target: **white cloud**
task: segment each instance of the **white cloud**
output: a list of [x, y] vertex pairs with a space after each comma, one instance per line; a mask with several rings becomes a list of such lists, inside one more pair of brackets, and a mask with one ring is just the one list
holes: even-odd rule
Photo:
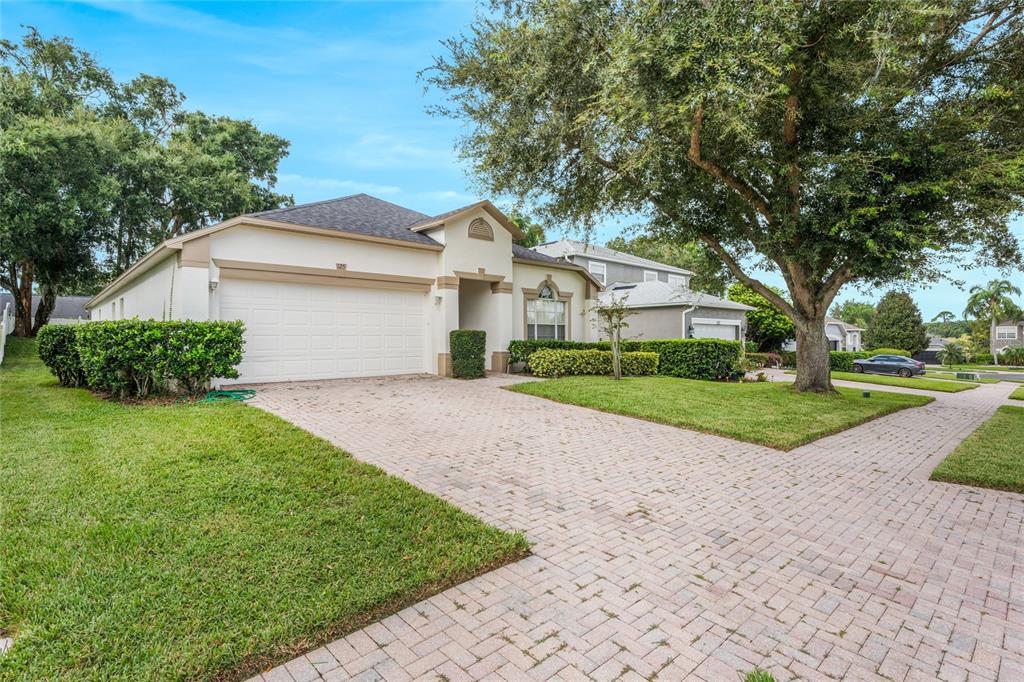
[[452, 150], [424, 146], [391, 134], [371, 133], [359, 137], [355, 143], [336, 149], [332, 157], [360, 168], [417, 169], [431, 169], [450, 168], [456, 163]]
[[439, 191], [429, 191], [410, 193], [412, 197], [428, 201], [444, 202], [448, 202], [452, 204], [451, 208], [457, 208], [458, 204], [466, 205], [478, 201], [478, 197], [453, 190], [441, 190]]
[[312, 193], [328, 191], [343, 193], [365, 193], [375, 195], [392, 195], [401, 192], [401, 188], [396, 186], [349, 180], [342, 180], [331, 178], [314, 177], [288, 173], [279, 175], [277, 189], [280, 191], [302, 193]]

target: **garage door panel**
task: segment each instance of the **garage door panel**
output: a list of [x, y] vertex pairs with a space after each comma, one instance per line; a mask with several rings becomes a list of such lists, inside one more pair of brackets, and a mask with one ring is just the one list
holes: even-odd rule
[[396, 291], [239, 280], [225, 280], [218, 291], [222, 319], [240, 319], [246, 324], [244, 359], [239, 367], [240, 379], [226, 383], [336, 378], [424, 372], [425, 324], [425, 295]]
[[693, 324], [694, 338], [708, 338], [728, 340], [736, 340], [737, 336], [737, 327], [733, 325]]

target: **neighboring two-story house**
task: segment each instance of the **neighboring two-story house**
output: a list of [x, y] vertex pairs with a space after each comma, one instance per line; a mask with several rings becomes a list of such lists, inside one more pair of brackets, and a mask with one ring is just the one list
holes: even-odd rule
[[752, 307], [689, 289], [693, 272], [604, 247], [571, 240], [565, 239], [536, 246], [535, 251], [581, 267], [605, 286], [598, 298], [602, 300], [625, 298], [627, 305], [635, 311], [628, 321], [627, 337], [631, 338], [654, 339], [687, 338], [717, 338], [731, 340], [744, 340], [746, 332], [746, 312]]
[[1001, 352], [1008, 348], [1018, 346], [1024, 346], [1024, 320], [1005, 320], [999, 322], [996, 326], [994, 335], [991, 341], [991, 346], [993, 354]]

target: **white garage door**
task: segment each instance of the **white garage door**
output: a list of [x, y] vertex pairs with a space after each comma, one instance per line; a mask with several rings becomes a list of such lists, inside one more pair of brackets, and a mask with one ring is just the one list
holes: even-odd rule
[[228, 279], [219, 286], [220, 318], [224, 320], [242, 320], [245, 324], [245, 347], [239, 379], [227, 383], [285, 381], [419, 373], [425, 371], [425, 293]]
[[719, 325], [713, 324], [704, 324], [696, 323], [692, 325], [693, 327], [693, 338], [710, 338], [730, 340], [737, 340], [737, 326], [723, 324]]

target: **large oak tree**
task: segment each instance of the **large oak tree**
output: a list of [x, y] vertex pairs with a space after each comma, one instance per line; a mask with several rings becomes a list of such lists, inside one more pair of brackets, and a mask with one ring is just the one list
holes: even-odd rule
[[[681, 241], [699, 240], [716, 252], [737, 279], [770, 300], [794, 321], [798, 345], [798, 389], [831, 391], [823, 318], [837, 293], [848, 282], [879, 286], [910, 279], [920, 282], [937, 278], [954, 263], [1020, 266], [1023, 256], [1006, 222], [1024, 206], [1024, 27], [1022, 3], [1015, 0], [929, 2], [925, 0], [841, 2], [783, 0], [736, 2], [632, 0], [498, 2], [465, 36], [453, 38], [426, 78], [449, 94], [452, 102], [439, 110], [470, 124], [460, 149], [486, 190], [513, 195], [541, 206], [551, 219], [587, 227], [610, 211], [648, 214], [651, 234]], [[788, 300], [758, 280], [754, 264], [778, 271], [788, 287]]]

